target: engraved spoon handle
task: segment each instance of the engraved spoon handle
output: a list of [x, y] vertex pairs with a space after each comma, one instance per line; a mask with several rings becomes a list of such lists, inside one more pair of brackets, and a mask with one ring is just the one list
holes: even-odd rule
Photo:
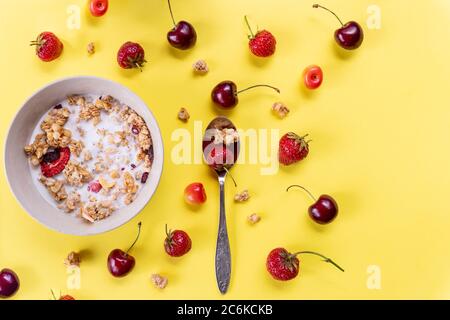
[[220, 208], [219, 225], [215, 260], [216, 276], [218, 287], [221, 293], [224, 294], [226, 293], [230, 282], [231, 268], [231, 258], [229, 240], [227, 230], [225, 208], [225, 192], [224, 188], [225, 182], [225, 176], [219, 176], [220, 196]]

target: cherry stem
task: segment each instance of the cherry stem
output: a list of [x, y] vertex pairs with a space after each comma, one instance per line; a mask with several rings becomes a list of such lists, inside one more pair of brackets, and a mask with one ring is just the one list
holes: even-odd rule
[[170, 0], [168, 0], [168, 4], [171, 17], [172, 21], [173, 21], [174, 27], [176, 27], [176, 23], [174, 18], [171, 6]]
[[252, 40], [255, 36], [252, 30], [247, 17], [245, 14], [244, 19], [249, 30], [251, 35]]
[[274, 90], [278, 93], [280, 93], [280, 90], [278, 88], [268, 85], [262, 84], [258, 84], [260, 85], [256, 85], [248, 87], [237, 92], [237, 94], [239, 94], [245, 91], [258, 87], [268, 87]]
[[170, 230], [168, 230], [168, 226], [169, 225], [165, 224], [165, 231], [168, 238], [170, 235]]
[[236, 188], [237, 186], [237, 184], [233, 176], [228, 169], [224, 166], [223, 168], [227, 173], [228, 174], [229, 174]]
[[57, 299], [55, 295], [53, 290], [51, 288], [51, 293], [53, 297], [54, 300], [58, 300]]
[[310, 254], [318, 256], [322, 258], [324, 262], [330, 263], [340, 270], [340, 271], [344, 272], [344, 269], [341, 267], [331, 259], [319, 253], [311, 251], [300, 251], [290, 255], [292, 256], [290, 257], [296, 257], [297, 255], [304, 254]]
[[325, 10], [329, 12], [335, 16], [337, 18], [343, 28], [344, 24], [343, 23], [337, 15], [332, 11], [327, 8], [322, 6], [318, 4], [314, 4], [313, 7], [314, 8], [320, 8]]
[[126, 252], [127, 255], [129, 252], [134, 246], [139, 238], [141, 232], [141, 228], [142, 222], [139, 222], [138, 225], [138, 233], [136, 237], [136, 238], [132, 244], [128, 249]]
[[288, 191], [293, 187], [297, 187], [302, 189], [315, 201], [317, 201], [313, 194], [307, 189], [304, 187], [300, 185], [292, 185], [290, 186], [285, 190]]

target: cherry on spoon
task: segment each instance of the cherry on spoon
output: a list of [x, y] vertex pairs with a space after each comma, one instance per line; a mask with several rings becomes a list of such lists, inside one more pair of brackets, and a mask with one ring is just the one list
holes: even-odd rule
[[219, 142], [214, 142], [217, 134], [217, 130], [230, 129], [236, 130], [235, 125], [226, 117], [220, 116], [212, 120], [206, 129], [203, 139], [203, 152], [205, 160], [210, 167], [215, 171], [218, 177], [220, 194], [220, 203], [218, 236], [216, 248], [215, 266], [216, 272], [216, 278], [219, 290], [222, 294], [226, 293], [229, 286], [231, 275], [231, 257], [229, 241], [226, 222], [225, 203], [225, 179], [227, 174], [237, 160], [240, 146], [239, 137], [231, 143]]

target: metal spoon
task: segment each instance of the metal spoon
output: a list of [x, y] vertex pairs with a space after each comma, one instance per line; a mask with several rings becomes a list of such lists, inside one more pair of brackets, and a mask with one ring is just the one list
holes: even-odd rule
[[[228, 172], [237, 160], [240, 148], [239, 137], [233, 142], [229, 144], [213, 142], [216, 140], [217, 130], [228, 129], [236, 129], [233, 123], [226, 117], [220, 116], [212, 120], [206, 129], [203, 139], [203, 153], [207, 163], [216, 173], [218, 177], [220, 193], [220, 208], [218, 236], [217, 240], [215, 262], [216, 276], [218, 287], [221, 293], [225, 294], [229, 286], [231, 274], [231, 258], [229, 241], [226, 222], [225, 205], [225, 179]], [[221, 150], [225, 150], [226, 158], [221, 157], [217, 157], [217, 154], [221, 154]], [[214, 148], [215, 152], [216, 158], [211, 158], [211, 153]], [[224, 159], [222, 164], [218, 163], [218, 159]]]

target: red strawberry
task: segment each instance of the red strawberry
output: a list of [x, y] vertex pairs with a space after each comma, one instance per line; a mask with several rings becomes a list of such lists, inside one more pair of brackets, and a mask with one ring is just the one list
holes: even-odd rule
[[[67, 146], [63, 148], [59, 148], [49, 152], [45, 155], [41, 164], [41, 170], [42, 174], [46, 177], [52, 177], [58, 174], [63, 171], [70, 158], [70, 150]], [[60, 155], [57, 158], [56, 155]]]
[[185, 254], [190, 251], [192, 244], [191, 239], [185, 231], [180, 230], [176, 230], [172, 231], [167, 229], [167, 224], [166, 227], [166, 234], [167, 236], [165, 240], [164, 245], [165, 250], [170, 256], [175, 257], [179, 257]]
[[279, 162], [284, 165], [290, 165], [297, 162], [302, 160], [308, 155], [309, 151], [309, 147], [308, 143], [311, 142], [304, 139], [309, 135], [305, 135], [301, 137], [296, 134], [292, 132], [290, 132], [284, 135], [283, 135], [279, 142]]
[[55, 294], [54, 293], [52, 289], [51, 292], [54, 300], [75, 300], [75, 298], [70, 295], [61, 295], [60, 293], [60, 297], [57, 299]]
[[290, 254], [286, 249], [282, 248], [276, 248], [271, 251], [268, 256], [266, 263], [266, 267], [268, 271], [276, 280], [280, 280], [285, 281], [290, 280], [294, 278], [298, 275], [299, 269], [299, 261], [297, 257]]
[[268, 256], [266, 262], [266, 267], [268, 271], [274, 279], [282, 281], [290, 280], [294, 278], [298, 275], [299, 271], [299, 259], [296, 257], [301, 254], [310, 254], [318, 256], [322, 258], [324, 262], [330, 263], [332, 264], [341, 271], [344, 272], [342, 268], [329, 258], [326, 257], [321, 254], [311, 251], [302, 251], [292, 254], [284, 248], [276, 248], [271, 251]]
[[43, 61], [49, 62], [59, 57], [63, 49], [63, 44], [56, 35], [50, 32], [43, 32], [38, 35], [37, 39], [31, 42], [30, 46], [36, 46], [36, 53], [39, 58]]
[[248, 27], [250, 31], [249, 40], [249, 48], [253, 54], [259, 57], [268, 57], [274, 54], [276, 49], [276, 40], [272, 33], [266, 30], [257, 31], [256, 35], [252, 31], [250, 25], [246, 16], [245, 15], [245, 20]]
[[119, 66], [125, 69], [136, 68], [142, 69], [142, 68], [147, 61], [145, 59], [145, 54], [144, 50], [140, 44], [128, 41], [121, 46], [117, 54], [117, 59]]

